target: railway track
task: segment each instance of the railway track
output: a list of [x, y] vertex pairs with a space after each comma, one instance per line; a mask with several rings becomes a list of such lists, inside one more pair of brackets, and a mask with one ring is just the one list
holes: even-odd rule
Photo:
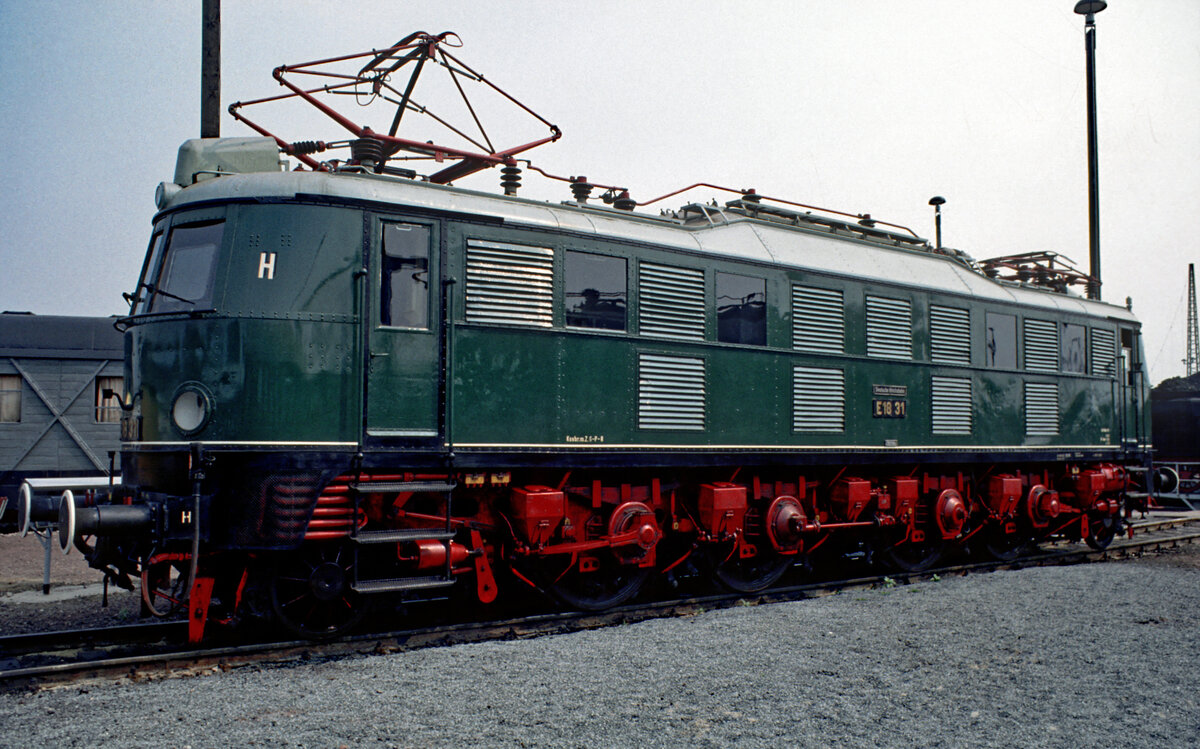
[[949, 576], [1001, 570], [1125, 559], [1159, 552], [1200, 541], [1200, 522], [1192, 516], [1134, 523], [1135, 537], [1118, 539], [1105, 550], [1096, 551], [1080, 543], [1049, 545], [1010, 561], [983, 561], [946, 565], [916, 573], [893, 572], [780, 587], [755, 594], [711, 594], [634, 604], [594, 613], [561, 612], [469, 623], [440, 623], [422, 627], [358, 634], [329, 641], [277, 640], [199, 647], [186, 644], [186, 622], [156, 622], [100, 629], [40, 633], [0, 637], [0, 692], [35, 690], [95, 680], [127, 679], [139, 681], [306, 660], [326, 660], [358, 655], [394, 653], [441, 645], [543, 636], [637, 622], [657, 618], [678, 617], [734, 606], [779, 603], [820, 597], [850, 590], [902, 585]]

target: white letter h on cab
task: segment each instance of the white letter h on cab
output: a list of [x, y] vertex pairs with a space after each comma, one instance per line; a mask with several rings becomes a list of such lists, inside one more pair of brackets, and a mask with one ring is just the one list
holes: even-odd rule
[[260, 263], [258, 271], [258, 278], [261, 279], [273, 280], [274, 271], [275, 267], [276, 253], [261, 252], [260, 257]]

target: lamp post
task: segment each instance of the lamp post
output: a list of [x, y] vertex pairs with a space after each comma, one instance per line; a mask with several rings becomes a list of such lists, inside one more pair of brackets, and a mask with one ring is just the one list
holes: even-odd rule
[[943, 196], [934, 196], [929, 201], [929, 205], [934, 206], [935, 214], [936, 249], [940, 250], [942, 247], [941, 224], [941, 206], [947, 202]]
[[1085, 16], [1085, 33], [1084, 37], [1086, 58], [1089, 196], [1089, 267], [1088, 299], [1101, 299], [1100, 284], [1099, 201], [1098, 178], [1098, 156], [1096, 112], [1095, 65], [1095, 41], [1096, 33], [1094, 16], [1108, 7], [1105, 0], [1079, 0], [1074, 7], [1074, 12]]

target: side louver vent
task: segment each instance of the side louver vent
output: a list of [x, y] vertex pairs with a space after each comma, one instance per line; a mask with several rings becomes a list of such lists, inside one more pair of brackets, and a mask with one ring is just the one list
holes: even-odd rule
[[669, 356], [643, 353], [639, 355], [639, 381], [638, 428], [646, 430], [673, 430], [702, 431], [705, 427], [705, 364], [702, 358]]
[[1054, 383], [1025, 383], [1024, 395], [1026, 430], [1026, 436], [1050, 436], [1057, 435], [1059, 431], [1058, 385]]
[[967, 365], [971, 364], [970, 327], [970, 317], [969, 310], [931, 305], [929, 314], [930, 318], [931, 358], [932, 362], [940, 364], [958, 364]]
[[1030, 371], [1049, 372], [1057, 372], [1059, 364], [1058, 330], [1055, 322], [1039, 320], [1028, 319], [1024, 320], [1024, 335], [1025, 369]]
[[1090, 350], [1091, 362], [1091, 371], [1093, 375], [1110, 377], [1115, 376], [1115, 364], [1116, 360], [1115, 343], [1115, 334], [1112, 330], [1092, 328], [1091, 346]]
[[911, 303], [906, 300], [866, 296], [867, 354], [872, 357], [895, 359], [912, 359], [912, 322]]
[[829, 354], [840, 354], [844, 352], [844, 312], [843, 295], [842, 291], [799, 286], [792, 286], [793, 349], [800, 351]]
[[688, 340], [705, 340], [705, 290], [703, 270], [667, 266], [641, 262], [639, 266], [639, 332], [643, 335], [655, 337]]
[[553, 321], [553, 250], [548, 248], [471, 240], [467, 246], [465, 315], [467, 322], [550, 327]]
[[931, 380], [931, 395], [932, 433], [936, 435], [970, 435], [972, 430], [972, 386], [970, 378], [961, 378], [933, 376]]
[[844, 413], [845, 403], [844, 371], [840, 369], [818, 368], [795, 366], [793, 370], [793, 432], [843, 432], [845, 421]]

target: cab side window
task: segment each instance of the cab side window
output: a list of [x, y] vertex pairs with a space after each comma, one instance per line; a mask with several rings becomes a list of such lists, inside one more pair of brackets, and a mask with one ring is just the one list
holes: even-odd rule
[[384, 326], [425, 329], [429, 327], [429, 257], [430, 230], [428, 226], [398, 223], [384, 224], [383, 234], [380, 309], [380, 324]]

